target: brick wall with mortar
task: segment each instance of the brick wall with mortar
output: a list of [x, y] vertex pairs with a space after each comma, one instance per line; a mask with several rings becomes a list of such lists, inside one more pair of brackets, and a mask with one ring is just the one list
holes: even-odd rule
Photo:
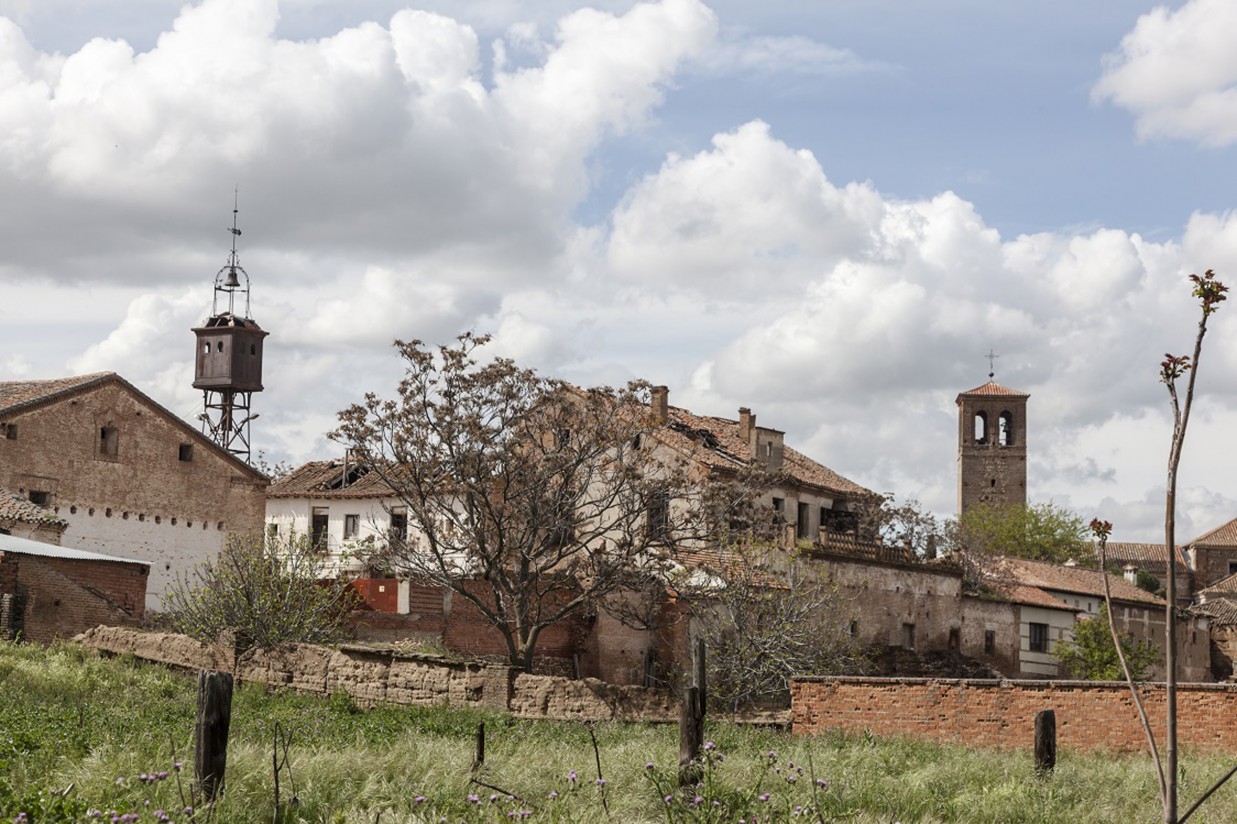
[[[18, 556], [17, 561], [17, 582], [23, 594], [22, 639], [46, 645], [59, 638], [69, 638], [100, 623], [115, 624], [133, 624], [140, 620], [143, 589], [133, 583], [145, 580], [136, 574], [141, 565], [104, 562], [76, 562], [32, 556]], [[74, 569], [75, 563], [121, 568], [106, 570], [98, 579], [86, 568]], [[131, 612], [121, 606], [117, 598], [125, 598], [134, 607]]]
[[[0, 485], [24, 496], [35, 490], [49, 493], [49, 507], [68, 523], [61, 545], [152, 562], [147, 608], [157, 608], [162, 591], [175, 576], [217, 553], [227, 534], [261, 532], [265, 507], [265, 481], [213, 449], [200, 434], [165, 416], [166, 412], [118, 382], [110, 382], [4, 418], [18, 427], [16, 440], [0, 439]], [[99, 437], [103, 426], [114, 427], [119, 435], [115, 457], [101, 454]], [[192, 444], [192, 461], [180, 461], [180, 445]]]
[[[1031, 748], [1035, 716], [1042, 709], [1055, 711], [1059, 747], [1068, 749], [1143, 750], [1146, 741], [1126, 685], [1112, 682], [948, 680], [837, 677], [796, 679], [792, 685], [792, 730], [801, 735], [837, 730], [858, 734], [866, 730], [878, 736], [921, 738], [976, 747]], [[1237, 754], [1237, 684], [1183, 684], [1179, 686], [1179, 733], [1182, 746]], [[1157, 736], [1163, 736], [1164, 703], [1162, 685], [1150, 684], [1143, 687], [1142, 696]]]
[[[1027, 498], [1027, 430], [1026, 421], [1027, 399], [1016, 395], [973, 395], [959, 394], [958, 508], [961, 515], [981, 505], [1025, 505]], [[1002, 414], [1008, 414], [1012, 423], [1007, 446], [1000, 443], [1000, 422]], [[976, 441], [976, 417], [982, 414], [986, 419], [986, 430], [983, 442]]]
[[[582, 720], [629, 720], [667, 722], [677, 719], [678, 707], [671, 693], [637, 687], [609, 685], [591, 678], [575, 681], [560, 677], [519, 673], [507, 667], [473, 662], [453, 662], [436, 657], [346, 645], [336, 650], [314, 645], [297, 644], [270, 651], [256, 651], [243, 657], [238, 669], [241, 679], [321, 695], [339, 692], [350, 695], [358, 705], [371, 706], [381, 703], [424, 706], [481, 707], [511, 712], [518, 717]], [[110, 654], [124, 654], [181, 668], [233, 669], [226, 651], [169, 633], [145, 633], [123, 628], [100, 626], [77, 637], [79, 643]]]

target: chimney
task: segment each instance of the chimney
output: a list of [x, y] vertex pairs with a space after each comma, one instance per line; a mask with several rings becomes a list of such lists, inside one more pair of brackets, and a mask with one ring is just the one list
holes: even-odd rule
[[1123, 572], [1125, 580], [1132, 585], [1137, 585], [1137, 577], [1138, 567], [1133, 564], [1126, 564], [1123, 568]]
[[652, 386], [650, 404], [652, 414], [659, 422], [664, 423], [668, 421], [668, 389], [665, 385]]
[[751, 434], [754, 426], [756, 418], [749, 408], [740, 406], [739, 411], [739, 435], [742, 441], [746, 442], [750, 442]]
[[784, 450], [784, 432], [767, 428], [754, 426], [749, 441], [751, 451], [750, 456], [752, 461], [762, 463], [772, 472], [777, 472], [781, 470]]

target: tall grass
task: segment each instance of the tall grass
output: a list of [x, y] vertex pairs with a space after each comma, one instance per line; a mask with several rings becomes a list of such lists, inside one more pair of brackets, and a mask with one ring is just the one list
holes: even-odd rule
[[[50, 649], [0, 644], [0, 821], [11, 821], [24, 811], [27, 821], [109, 821], [114, 813], [136, 815], [138, 821], [171, 821], [272, 822], [272, 749], [277, 728], [291, 735], [290, 760], [280, 779], [287, 822], [372, 822], [506, 821], [523, 812], [533, 821], [778, 821], [799, 819], [862, 822], [1153, 822], [1160, 809], [1153, 770], [1145, 757], [1063, 751], [1053, 777], [1037, 779], [1028, 751], [996, 752], [858, 736], [792, 737], [783, 732], [715, 723], [706, 732], [713, 744], [703, 786], [676, 792], [677, 731], [669, 726], [595, 725], [605, 785], [598, 784], [590, 729], [581, 724], [517, 721], [501, 715], [433, 708], [379, 708], [362, 712], [345, 696], [269, 695], [258, 685], [244, 685], [234, 700], [226, 790], [214, 811], [183, 812], [189, 789], [195, 683], [191, 677], [123, 658], [104, 660], [69, 644]], [[1184, 760], [1186, 795], [1200, 791], [1229, 766], [1229, 758], [1191, 754]], [[1225, 788], [1194, 821], [1237, 821], [1237, 791]], [[486, 762], [479, 774], [471, 773], [474, 731], [483, 719], [488, 732]], [[473, 777], [502, 791], [472, 784]]]

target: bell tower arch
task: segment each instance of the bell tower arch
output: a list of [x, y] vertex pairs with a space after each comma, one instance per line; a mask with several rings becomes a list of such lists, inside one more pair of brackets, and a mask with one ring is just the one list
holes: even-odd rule
[[958, 514], [962, 515], [977, 506], [990, 505], [1026, 504], [1027, 454], [1027, 405], [1029, 394], [1003, 386], [993, 380], [994, 374], [990, 372], [988, 382], [958, 395], [956, 401], [959, 412], [958, 445]]

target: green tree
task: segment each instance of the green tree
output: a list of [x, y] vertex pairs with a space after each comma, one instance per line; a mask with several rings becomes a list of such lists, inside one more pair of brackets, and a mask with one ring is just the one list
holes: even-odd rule
[[1048, 502], [1029, 505], [988, 505], [977, 507], [963, 514], [956, 523], [951, 543], [955, 549], [976, 553], [1005, 555], [1034, 560], [1062, 563], [1071, 559], [1087, 566], [1094, 563], [1087, 531], [1082, 518], [1070, 511]]
[[[1073, 677], [1087, 680], [1122, 680], [1124, 675], [1113, 639], [1107, 606], [1099, 615], [1076, 622], [1073, 632], [1073, 639], [1060, 641], [1054, 646], [1054, 653], [1065, 668]], [[1146, 678], [1151, 668], [1160, 663], [1161, 657], [1156, 647], [1148, 642], [1138, 641], [1128, 634], [1119, 635], [1132, 680], [1140, 681]]]
[[330, 643], [344, 638], [348, 609], [348, 599], [344, 582], [326, 578], [323, 555], [314, 549], [306, 536], [287, 537], [231, 536], [217, 558], [199, 565], [188, 575], [175, 580], [163, 599], [173, 629], [208, 644], [217, 641], [226, 631], [232, 634], [235, 653], [238, 657], [251, 648], [267, 648], [290, 642]]

